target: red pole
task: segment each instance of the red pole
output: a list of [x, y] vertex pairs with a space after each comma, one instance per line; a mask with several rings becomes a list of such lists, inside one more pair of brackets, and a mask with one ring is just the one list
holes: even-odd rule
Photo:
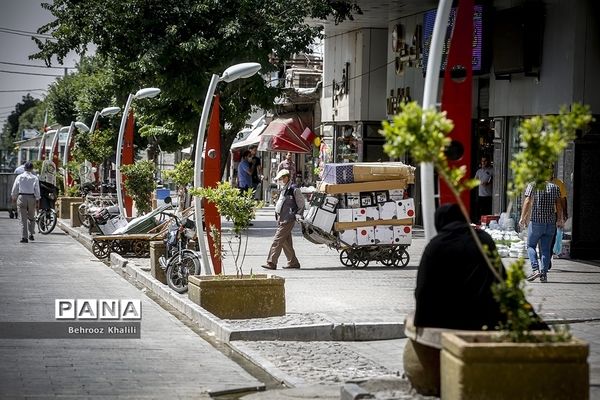
[[[122, 154], [122, 161], [121, 165], [129, 165], [133, 164], [134, 160], [134, 147], [133, 143], [134, 137], [134, 125], [135, 123], [133, 110], [130, 110], [126, 124], [125, 128], [123, 145]], [[132, 198], [125, 193], [124, 200], [124, 206], [126, 210], [128, 216], [132, 216], [132, 212], [133, 202]], [[125, 175], [122, 176], [123, 184], [126, 180], [126, 177]]]
[[[447, 111], [447, 117], [454, 122], [454, 128], [450, 135], [451, 139], [461, 145], [463, 153], [457, 160], [449, 160], [450, 167], [466, 166], [466, 178], [471, 178], [471, 150], [472, 144], [471, 129], [472, 85], [472, 58], [473, 36], [473, 18], [474, 0], [460, 0], [458, 7], [445, 70], [442, 100], [442, 110]], [[444, 182], [440, 182], [440, 204], [455, 202], [454, 197]], [[467, 190], [460, 195], [467, 209], [470, 209], [470, 194]], [[459, 66], [464, 67], [460, 79], [455, 75]]]
[[[220, 132], [220, 97], [217, 95], [214, 100], [209, 121], [207, 140], [204, 152], [204, 187], [216, 187], [221, 178], [220, 167], [221, 163]], [[215, 244], [211, 234], [213, 226], [221, 233], [221, 218], [215, 205], [210, 202], [205, 202], [204, 207], [204, 218], [210, 253], [215, 274], [220, 274], [222, 269], [221, 261], [220, 257], [216, 256]]]

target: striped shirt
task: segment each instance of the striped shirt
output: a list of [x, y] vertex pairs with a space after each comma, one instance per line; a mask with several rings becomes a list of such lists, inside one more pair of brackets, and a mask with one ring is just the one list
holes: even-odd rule
[[561, 194], [559, 187], [553, 183], [547, 182], [544, 190], [536, 190], [534, 184], [530, 182], [525, 191], [525, 196], [528, 197], [533, 196], [533, 203], [531, 215], [531, 221], [538, 223], [552, 224], [556, 223], [556, 201], [560, 198]]

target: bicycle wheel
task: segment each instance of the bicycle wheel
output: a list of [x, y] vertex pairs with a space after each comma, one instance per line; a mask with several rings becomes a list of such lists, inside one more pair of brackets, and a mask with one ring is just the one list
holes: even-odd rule
[[188, 276], [195, 273], [197, 265], [199, 267], [199, 262], [197, 257], [190, 252], [183, 252], [183, 254], [174, 256], [169, 260], [166, 275], [168, 286], [178, 293], [185, 293], [188, 289]]
[[90, 223], [88, 213], [88, 209], [87, 205], [84, 203], [78, 207], [78, 211], [79, 219], [81, 223], [84, 227], [88, 228], [90, 227]]
[[50, 209], [51, 210], [41, 210], [38, 216], [37, 221], [38, 229], [40, 233], [46, 235], [52, 232], [56, 225], [57, 219], [55, 211]]

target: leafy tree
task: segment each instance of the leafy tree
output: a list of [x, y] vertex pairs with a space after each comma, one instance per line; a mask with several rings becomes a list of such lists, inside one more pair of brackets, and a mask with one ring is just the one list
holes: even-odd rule
[[41, 101], [38, 99], [33, 98], [30, 94], [26, 94], [28, 95], [23, 96], [21, 102], [15, 105], [15, 110], [10, 113], [5, 124], [3, 128], [3, 135], [9, 140], [11, 147], [13, 141], [17, 139], [17, 135], [20, 131], [19, 130], [19, 120], [22, 115], [31, 108], [37, 106]]
[[38, 104], [26, 110], [19, 118], [18, 133], [26, 129], [35, 129], [41, 132], [43, 128], [44, 123], [44, 119], [46, 108], [45, 102], [39, 102]]
[[122, 172], [127, 178], [124, 183], [125, 190], [132, 198], [135, 202], [139, 214], [143, 214], [149, 212], [151, 209], [151, 197], [156, 187], [156, 184], [154, 180], [155, 166], [152, 162], [145, 160], [129, 165], [122, 166]]
[[[351, 17], [351, 13], [360, 11], [354, 1], [295, 0], [125, 0], [114, 2], [99, 0], [57, 0], [41, 4], [57, 19], [39, 28], [38, 33], [51, 34], [53, 39], [44, 41], [34, 38], [40, 50], [32, 58], [45, 60], [49, 66], [54, 55], [60, 63], [71, 50], [84, 55], [91, 43], [96, 47], [96, 54], [106, 59], [111, 66], [115, 86], [128, 93], [134, 92], [141, 87], [154, 86], [161, 88], [161, 96], [155, 103], [140, 102], [139, 109], [149, 108], [151, 112], [143, 112], [145, 119], [142, 124], [165, 128], [154, 132], [162, 147], [169, 143], [187, 144], [195, 137], [204, 98], [211, 74], [220, 73], [229, 66], [240, 62], [255, 61], [261, 64], [264, 72], [275, 71], [283, 67], [283, 61], [300, 52], [310, 52], [309, 46], [320, 33], [320, 27], [310, 27], [305, 21], [306, 17], [324, 19], [331, 14], [337, 23]], [[253, 105], [269, 109], [280, 91], [257, 76], [221, 87], [223, 117], [228, 123], [223, 145], [228, 148], [239, 130], [243, 127]]]

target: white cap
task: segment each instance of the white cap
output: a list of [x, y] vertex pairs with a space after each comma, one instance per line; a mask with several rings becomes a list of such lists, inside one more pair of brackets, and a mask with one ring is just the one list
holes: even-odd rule
[[280, 179], [284, 176], [289, 176], [290, 174], [289, 170], [285, 169], [281, 169], [277, 174], [275, 178], [275, 180], [279, 180]]

